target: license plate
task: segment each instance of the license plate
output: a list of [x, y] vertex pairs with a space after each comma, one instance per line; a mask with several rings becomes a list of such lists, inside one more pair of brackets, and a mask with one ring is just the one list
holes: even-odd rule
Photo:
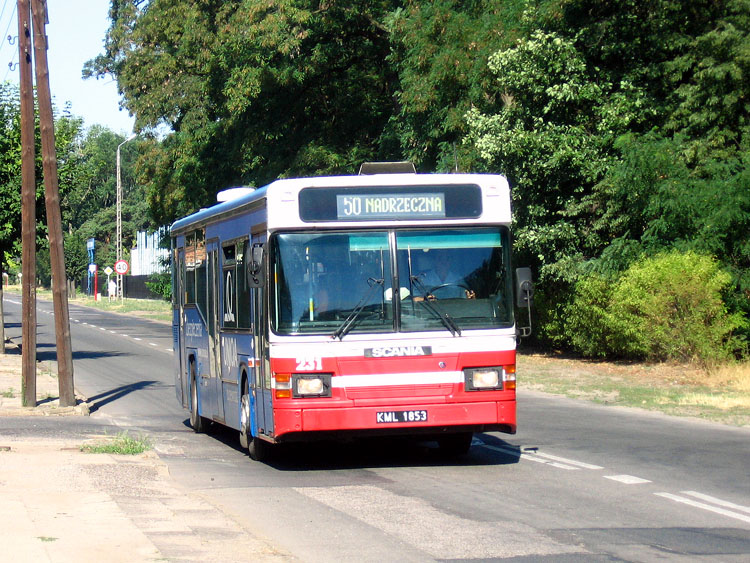
[[427, 422], [427, 410], [406, 410], [404, 411], [385, 411], [376, 413], [376, 423], [399, 423], [422, 422]]

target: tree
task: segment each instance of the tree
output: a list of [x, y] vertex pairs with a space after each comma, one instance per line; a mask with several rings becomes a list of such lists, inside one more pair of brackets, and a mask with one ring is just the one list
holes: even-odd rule
[[472, 145], [461, 143], [467, 132], [465, 115], [472, 107], [487, 108], [500, 101], [491, 92], [492, 74], [486, 64], [488, 57], [499, 49], [511, 46], [520, 33], [518, 27], [526, 1], [499, 2], [480, 0], [461, 2], [454, 0], [420, 1], [411, 0], [393, 13], [388, 24], [392, 46], [391, 62], [399, 74], [398, 107], [389, 124], [389, 133], [397, 138], [405, 157], [415, 163], [420, 170], [428, 171], [471, 170], [481, 164]]
[[152, 214], [162, 223], [212, 201], [216, 191], [235, 184], [262, 184], [281, 176], [350, 172], [365, 159], [399, 156], [382, 141], [382, 132], [392, 112], [395, 75], [386, 60], [389, 52], [388, 34], [382, 22], [395, 3], [384, 0], [376, 2], [325, 3], [291, 0], [269, 4], [248, 0], [234, 2], [157, 0], [142, 6], [139, 2], [112, 1], [105, 53], [87, 65], [87, 75], [115, 74], [126, 106], [136, 117], [136, 127], [144, 129], [167, 125], [172, 131], [161, 143], [154, 142], [144, 152], [139, 166], [141, 180], [147, 185]]

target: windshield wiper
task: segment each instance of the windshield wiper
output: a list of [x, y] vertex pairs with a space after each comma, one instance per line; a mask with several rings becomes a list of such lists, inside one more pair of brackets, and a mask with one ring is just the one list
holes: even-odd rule
[[364, 308], [366, 303], [368, 303], [375, 290], [380, 286], [381, 288], [384, 284], [384, 278], [376, 279], [371, 277], [366, 281], [370, 286], [370, 290], [365, 294], [342, 324], [333, 332], [332, 337], [333, 339], [337, 338], [340, 340], [353, 328], [356, 321]]
[[461, 330], [453, 318], [447, 313], [437, 308], [428, 298], [428, 291], [419, 279], [419, 275], [413, 275], [409, 277], [411, 281], [423, 295], [423, 299], [419, 302], [442, 322], [446, 328], [450, 331], [453, 336], [461, 336]]

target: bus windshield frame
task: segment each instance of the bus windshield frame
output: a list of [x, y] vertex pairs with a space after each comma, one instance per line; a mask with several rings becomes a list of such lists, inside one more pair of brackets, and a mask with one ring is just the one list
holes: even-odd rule
[[506, 226], [472, 227], [388, 228], [366, 230], [297, 231], [275, 232], [269, 240], [270, 302], [271, 329], [277, 335], [328, 335], [341, 338], [346, 334], [440, 331], [450, 331], [455, 337], [466, 330], [510, 328], [514, 326], [509, 232]]

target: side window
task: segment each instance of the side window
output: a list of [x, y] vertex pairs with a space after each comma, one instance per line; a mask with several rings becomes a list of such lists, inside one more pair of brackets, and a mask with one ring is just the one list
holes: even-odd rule
[[185, 252], [185, 304], [196, 304], [196, 299], [195, 272], [196, 264], [195, 260], [196, 246], [196, 240], [195, 233], [190, 233], [186, 235]]
[[233, 243], [222, 247], [222, 256], [223, 260], [222, 273], [223, 308], [222, 317], [222, 323], [225, 328], [237, 328], [237, 295], [236, 284], [237, 280], [236, 271], [236, 245]]
[[246, 266], [248, 258], [249, 244], [248, 240], [237, 242], [236, 259], [236, 284], [237, 306], [236, 312], [237, 324], [237, 328], [242, 328], [247, 329], [251, 328], [250, 293], [246, 278]]
[[207, 313], [207, 264], [206, 259], [207, 257], [205, 239], [205, 232], [202, 228], [196, 231], [195, 240], [195, 302], [205, 318], [208, 318]]

